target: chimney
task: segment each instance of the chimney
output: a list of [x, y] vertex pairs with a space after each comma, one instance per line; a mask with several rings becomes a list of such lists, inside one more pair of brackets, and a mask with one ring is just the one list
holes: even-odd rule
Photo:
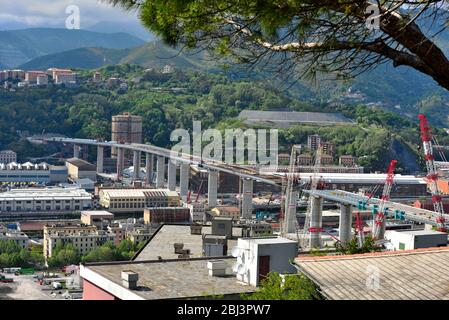
[[209, 276], [220, 277], [222, 277], [226, 275], [226, 271], [227, 265], [225, 261], [223, 260], [214, 260], [212, 261], [208, 261], [207, 263], [207, 267], [209, 271]]
[[202, 233], [202, 225], [198, 225], [194, 224], [190, 226], [192, 236], [193, 235], [201, 235]]
[[182, 253], [184, 245], [183, 243], [174, 243], [174, 253], [177, 254], [182, 254], [183, 252]]
[[138, 278], [139, 278], [138, 274], [132, 271], [128, 270], [124, 271], [122, 271], [121, 275], [122, 279], [122, 283], [124, 287], [132, 290], [137, 289], [138, 285], [137, 287]]

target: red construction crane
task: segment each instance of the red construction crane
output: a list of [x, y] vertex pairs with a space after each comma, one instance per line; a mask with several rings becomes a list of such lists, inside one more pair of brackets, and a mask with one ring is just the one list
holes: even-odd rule
[[433, 153], [431, 129], [428, 123], [426, 116], [423, 114], [419, 114], [420, 125], [421, 139], [422, 140], [427, 170], [427, 178], [432, 195], [432, 202], [434, 207], [434, 211], [439, 214], [436, 220], [438, 227], [438, 231], [446, 231], [444, 214], [444, 210], [438, 185], [438, 176], [434, 160], [435, 158]]
[[386, 181], [384, 186], [380, 204], [379, 205], [378, 211], [374, 219], [373, 224], [373, 229], [372, 234], [373, 238], [378, 240], [383, 239], [385, 231], [385, 215], [384, 210], [385, 202], [389, 200], [394, 178], [394, 171], [397, 164], [397, 160], [391, 160], [388, 168]]

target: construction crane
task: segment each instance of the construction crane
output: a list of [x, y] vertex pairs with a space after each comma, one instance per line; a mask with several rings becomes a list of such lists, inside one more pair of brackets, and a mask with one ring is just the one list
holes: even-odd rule
[[354, 214], [356, 214], [356, 230], [358, 242], [359, 249], [360, 248], [363, 246], [364, 241], [364, 237], [363, 220], [360, 215], [360, 212], [358, 211]]
[[[281, 212], [280, 222], [281, 224], [281, 233], [285, 234], [289, 233], [291, 225], [289, 225], [294, 219], [295, 223], [295, 229], [296, 227], [296, 210], [291, 210], [293, 205], [296, 209], [296, 203], [297, 199], [292, 199], [294, 192], [297, 187], [299, 180], [299, 175], [300, 174], [296, 175], [295, 170], [296, 158], [297, 154], [301, 152], [301, 145], [293, 145], [291, 151], [290, 161], [289, 166], [289, 170], [287, 176], [285, 190], [284, 195], [285, 193], [284, 202], [283, 213]], [[290, 216], [294, 214], [294, 217]]]
[[437, 226], [438, 224], [437, 231], [446, 231], [443, 205], [441, 195], [438, 186], [438, 175], [435, 164], [435, 159], [433, 151], [432, 140], [432, 136], [431, 129], [428, 123], [427, 117], [423, 114], [419, 114], [420, 128], [421, 138], [423, 145], [423, 149], [426, 163], [427, 171], [427, 178], [432, 196], [432, 201], [435, 212], [439, 214], [436, 218]]
[[[320, 232], [323, 230], [316, 230], [311, 228], [310, 223], [312, 210], [312, 197], [313, 196], [309, 195], [307, 209], [305, 217], [304, 225], [299, 236], [302, 248], [309, 247], [310, 232]], [[321, 161], [323, 149], [321, 144], [316, 151], [314, 167], [313, 168], [313, 175], [311, 176], [310, 191], [316, 191], [319, 183], [319, 179], [317, 177], [319, 173], [321, 166]]]
[[379, 204], [378, 211], [373, 220], [373, 226], [372, 235], [374, 239], [380, 240], [384, 239], [385, 227], [385, 202], [389, 200], [394, 178], [394, 171], [397, 164], [397, 160], [391, 160], [387, 172], [387, 176], [383, 190], [380, 203]]

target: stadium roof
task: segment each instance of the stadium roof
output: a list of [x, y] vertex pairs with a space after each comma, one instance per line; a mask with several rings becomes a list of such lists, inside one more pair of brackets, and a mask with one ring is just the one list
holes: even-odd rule
[[354, 122], [339, 113], [304, 112], [286, 111], [271, 111], [249, 110], [242, 110], [238, 117], [241, 119], [245, 119], [245, 124], [257, 124], [262, 125], [264, 124], [281, 128], [287, 128], [293, 125], [298, 124], [332, 125], [339, 124], [351, 124]]

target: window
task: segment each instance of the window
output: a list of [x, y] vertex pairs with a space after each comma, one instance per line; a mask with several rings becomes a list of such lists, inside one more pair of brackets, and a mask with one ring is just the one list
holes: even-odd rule
[[399, 244], [399, 249], [401, 250], [405, 250], [405, 244], [401, 242]]

